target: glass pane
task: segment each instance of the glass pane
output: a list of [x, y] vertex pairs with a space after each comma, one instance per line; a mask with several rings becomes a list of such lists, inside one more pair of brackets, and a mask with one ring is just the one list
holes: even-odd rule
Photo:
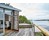
[[5, 14], [11, 15], [11, 10], [5, 10]]
[[4, 9], [0, 8], [0, 12], [3, 12], [3, 10]]
[[3, 32], [3, 20], [0, 20], [0, 34], [4, 33]]
[[3, 35], [3, 13], [4, 12], [0, 11], [0, 35]]
[[3, 14], [4, 13], [0, 12], [0, 20], [3, 20]]

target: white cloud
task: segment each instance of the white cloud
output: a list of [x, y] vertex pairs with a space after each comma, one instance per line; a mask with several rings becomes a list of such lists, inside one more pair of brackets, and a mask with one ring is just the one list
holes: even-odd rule
[[48, 11], [49, 14], [49, 11], [42, 9], [42, 6], [45, 4], [35, 3], [17, 3], [13, 4], [11, 2], [11, 5], [13, 5], [13, 6], [22, 10], [23, 11], [18, 14], [23, 15], [24, 15], [29, 19], [35, 19], [42, 18], [46, 18], [42, 16], [45, 16]]

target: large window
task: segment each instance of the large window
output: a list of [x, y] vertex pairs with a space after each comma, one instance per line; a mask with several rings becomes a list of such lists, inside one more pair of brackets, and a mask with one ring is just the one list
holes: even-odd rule
[[0, 12], [3, 12], [3, 8], [0, 8]]
[[3, 35], [3, 8], [0, 8], [0, 35]]
[[3, 20], [0, 20], [0, 24], [3, 24]]
[[5, 9], [5, 14], [11, 15], [11, 12], [13, 11]]
[[0, 8], [0, 20], [3, 20], [3, 8]]

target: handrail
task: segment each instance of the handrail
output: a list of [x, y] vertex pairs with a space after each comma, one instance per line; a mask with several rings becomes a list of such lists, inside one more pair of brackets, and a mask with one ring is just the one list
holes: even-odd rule
[[35, 25], [33, 26], [36, 26], [45, 36], [49, 36], [49, 31], [42, 27], [38, 25], [33, 24]]

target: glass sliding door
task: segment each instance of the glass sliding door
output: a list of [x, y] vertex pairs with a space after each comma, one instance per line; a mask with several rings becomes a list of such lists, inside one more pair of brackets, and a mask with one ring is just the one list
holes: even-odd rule
[[11, 29], [11, 15], [12, 11], [13, 10], [5, 9], [5, 24], [6, 22], [5, 29], [6, 27], [5, 32], [6, 34], [12, 32], [10, 31]]
[[4, 19], [3, 14], [3, 10], [4, 9], [0, 8], [0, 36], [4, 34], [3, 31], [3, 17]]

